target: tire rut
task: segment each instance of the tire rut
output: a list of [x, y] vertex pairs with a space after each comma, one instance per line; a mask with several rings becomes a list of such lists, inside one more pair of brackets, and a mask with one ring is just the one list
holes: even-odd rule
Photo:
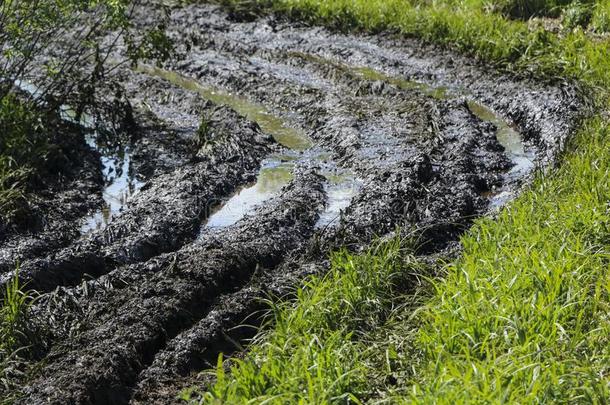
[[[186, 246], [178, 251], [155, 259], [153, 266], [143, 264], [119, 269], [112, 276], [142, 274], [142, 279], [123, 288], [109, 290], [106, 294], [98, 295], [96, 302], [89, 310], [88, 318], [92, 322], [73, 339], [55, 346], [46, 358], [46, 365], [40, 373], [42, 377], [25, 388], [28, 403], [48, 402], [53, 403], [124, 403], [128, 401], [138, 373], [153, 361], [155, 353], [162, 349], [167, 341], [207, 313], [212, 302], [219, 296], [246, 284], [259, 266], [271, 268], [279, 264], [284, 257], [310, 237], [324, 199], [322, 178], [308, 171], [300, 173], [279, 197], [252, 217], [245, 219], [224, 232], [210, 236], [203, 242]], [[52, 312], [61, 312], [59, 307]]]

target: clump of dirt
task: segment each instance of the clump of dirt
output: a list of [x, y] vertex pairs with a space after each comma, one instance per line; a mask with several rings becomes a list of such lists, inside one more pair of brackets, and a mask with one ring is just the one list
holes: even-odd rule
[[[306, 275], [326, 272], [328, 253], [339, 246], [362, 250], [376, 238], [401, 231], [419, 239], [419, 255], [451, 251], [472, 221], [509, 201], [532, 176], [533, 170], [552, 166], [567, 140], [583, 106], [576, 88], [568, 84], [542, 83], [501, 74], [452, 53], [388, 35], [374, 36], [347, 35], [282, 22], [270, 17], [239, 19], [214, 6], [200, 4], [171, 8], [168, 30], [178, 47], [180, 58], [162, 69], [144, 66], [122, 72], [126, 98], [134, 107], [133, 117], [138, 127], [115, 139], [130, 153], [130, 169], [145, 182], [103, 226], [54, 245], [41, 235], [33, 236], [43, 248], [34, 254], [13, 253], [27, 242], [0, 243], [5, 263], [19, 255], [22, 260], [21, 278], [38, 291], [57, 290], [39, 300], [35, 308], [36, 322], [45, 333], [48, 352], [32, 380], [25, 384], [23, 402], [125, 403], [171, 403], [181, 388], [193, 383], [196, 373], [214, 363], [219, 352], [233, 353], [256, 331], [241, 324], [260, 325], [264, 319], [260, 298], [270, 295], [282, 296], [298, 285]], [[217, 221], [221, 226], [205, 226], [210, 215], [250, 197], [256, 200], [231, 221]], [[156, 10], [149, 3], [138, 10], [145, 25]], [[273, 192], [255, 194], [264, 181], [274, 181]], [[94, 199], [99, 205], [102, 189], [98, 183]]]

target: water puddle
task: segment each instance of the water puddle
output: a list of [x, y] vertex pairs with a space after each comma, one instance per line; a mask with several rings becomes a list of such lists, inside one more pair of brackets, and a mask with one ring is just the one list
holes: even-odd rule
[[84, 219], [81, 226], [81, 234], [86, 234], [96, 230], [105, 228], [112, 219], [115, 216], [128, 207], [128, 200], [141, 189], [144, 183], [137, 178], [131, 169], [131, 160], [130, 149], [127, 147], [108, 148], [101, 145], [100, 138], [97, 132], [86, 136], [87, 145], [101, 153], [102, 172], [104, 181], [104, 187], [102, 193], [104, 203], [102, 207], [89, 216]]
[[242, 188], [211, 214], [202, 227], [199, 238], [203, 238], [207, 231], [221, 229], [232, 225], [280, 194], [281, 189], [292, 180], [295, 167], [301, 163], [316, 164], [320, 166], [320, 173], [328, 180], [324, 187], [328, 197], [325, 209], [316, 224], [316, 228], [321, 228], [337, 225], [342, 212], [350, 203], [361, 187], [360, 181], [354, 177], [351, 172], [337, 167], [328, 160], [329, 153], [318, 151], [299, 156], [293, 155], [274, 155], [263, 162], [262, 167], [255, 183]]
[[306, 150], [312, 146], [312, 142], [305, 134], [298, 130], [287, 126], [282, 119], [272, 114], [263, 106], [228, 92], [205, 84], [177, 73], [156, 67], [152, 67], [144, 65], [140, 65], [137, 69], [138, 72], [161, 78], [171, 83], [184, 89], [198, 93], [202, 97], [219, 105], [225, 105], [231, 108], [241, 115], [258, 124], [264, 132], [272, 135], [277, 142], [290, 149], [295, 150]]
[[82, 236], [93, 231], [105, 228], [114, 217], [127, 207], [129, 198], [142, 188], [145, 182], [139, 181], [131, 169], [131, 156], [129, 148], [120, 146], [110, 147], [103, 142], [100, 133], [96, 128], [95, 119], [87, 114], [83, 114], [78, 121], [73, 109], [62, 105], [61, 114], [63, 119], [78, 123], [85, 128], [89, 129], [89, 133], [85, 135], [85, 140], [88, 146], [100, 153], [104, 186], [102, 192], [103, 206], [83, 220], [80, 229]]
[[[524, 177], [533, 171], [535, 164], [535, 158], [533, 154], [525, 149], [520, 133], [511, 126], [494, 112], [485, 106], [472, 100], [468, 100], [468, 106], [470, 111], [480, 119], [486, 121], [493, 123], [497, 129], [496, 136], [498, 141], [504, 148], [507, 155], [514, 166], [505, 175], [505, 181], [514, 181]], [[505, 205], [515, 197], [515, 192], [502, 186], [501, 188], [487, 192], [482, 195], [489, 200], [491, 209], [497, 209]]]
[[42, 93], [39, 87], [33, 83], [23, 80], [16, 80], [15, 82], [15, 86], [16, 86], [23, 91], [27, 93], [34, 99], [39, 100], [42, 95], [43, 94], [39, 94]]
[[491, 110], [483, 105], [469, 99], [468, 104], [470, 111], [480, 119], [486, 121], [493, 123], [497, 128], [496, 136], [500, 144], [504, 147], [507, 154], [514, 165], [508, 174], [510, 177], [520, 177], [532, 171], [534, 167], [534, 157], [532, 153], [525, 150], [524, 145], [519, 132], [512, 127], [504, 120]]
[[[79, 125], [89, 132], [85, 135], [85, 140], [88, 146], [100, 153], [104, 183], [102, 194], [104, 205], [96, 211], [83, 219], [80, 230], [83, 235], [104, 227], [119, 213], [127, 206], [128, 200], [134, 194], [144, 185], [131, 171], [131, 157], [129, 147], [107, 147], [101, 140], [100, 132], [96, 128], [96, 118], [84, 112], [78, 117], [74, 109], [68, 105], [62, 105], [59, 112], [62, 119]], [[19, 81], [14, 83], [21, 89], [29, 93], [34, 97], [40, 97], [40, 88], [31, 82]]]
[[80, 229], [82, 236], [93, 231], [105, 228], [115, 216], [127, 207], [129, 198], [142, 188], [145, 182], [139, 181], [131, 169], [131, 156], [129, 147], [115, 146], [109, 146], [103, 141], [103, 137], [97, 128], [95, 118], [84, 112], [79, 118], [71, 106], [60, 106], [61, 117], [65, 120], [76, 123], [89, 130], [85, 137], [86, 144], [99, 153], [102, 166], [102, 174], [104, 182], [104, 187], [102, 191], [103, 206], [90, 215], [84, 218]]
[[275, 157], [272, 157], [263, 162], [262, 166], [255, 183], [242, 188], [236, 193], [224, 204], [211, 214], [205, 224], [204, 228], [223, 228], [231, 225], [239, 221], [255, 208], [259, 206], [276, 195], [293, 177], [294, 162]]
[[435, 87], [422, 83], [406, 79], [401, 77], [388, 75], [382, 72], [369, 67], [359, 66], [351, 66], [337, 61], [312, 54], [295, 51], [291, 51], [286, 54], [292, 57], [300, 58], [306, 61], [321, 65], [329, 66], [357, 78], [372, 81], [381, 81], [392, 85], [403, 90], [415, 90], [438, 99], [445, 99], [449, 98], [449, 88], [442, 86]]
[[354, 67], [349, 69], [358, 76], [366, 80], [379, 81], [383, 81], [404, 90], [415, 90], [437, 99], [450, 99], [449, 88], [442, 86], [436, 87], [398, 77], [394, 77], [367, 67]]

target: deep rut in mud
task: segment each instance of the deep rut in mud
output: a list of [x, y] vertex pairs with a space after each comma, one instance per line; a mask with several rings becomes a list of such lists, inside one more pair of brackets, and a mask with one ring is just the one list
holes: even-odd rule
[[[82, 162], [101, 159], [106, 169], [103, 177], [97, 164], [82, 164], [93, 185], [74, 188], [95, 203], [74, 208], [64, 223], [50, 210], [46, 226], [5, 237], [0, 244], [0, 267], [7, 281], [15, 262], [21, 262], [19, 277], [45, 295], [33, 309], [48, 346], [39, 370], [23, 390], [23, 403], [166, 403], [174, 400], [180, 389], [194, 383], [196, 373], [214, 363], [219, 352], [232, 353], [255, 331], [243, 323], [258, 325], [262, 319], [260, 297], [286, 294], [308, 274], [324, 272], [328, 253], [336, 247], [364, 248], [376, 237], [400, 231], [419, 237], [419, 255], [451, 251], [473, 220], [508, 202], [538, 167], [551, 165], [567, 140], [581, 105], [575, 89], [567, 84], [549, 85], [500, 74], [454, 54], [389, 36], [353, 36], [331, 33], [324, 29], [289, 25], [270, 17], [251, 22], [234, 22], [216, 6], [173, 7], [168, 30], [178, 46], [179, 59], [163, 69], [144, 65], [121, 73], [137, 126], [116, 140], [120, 147], [104, 149], [82, 137]], [[138, 9], [142, 23], [154, 17], [156, 9]], [[62, 228], [61, 244], [48, 237]], [[111, 204], [106, 195], [125, 195]]]

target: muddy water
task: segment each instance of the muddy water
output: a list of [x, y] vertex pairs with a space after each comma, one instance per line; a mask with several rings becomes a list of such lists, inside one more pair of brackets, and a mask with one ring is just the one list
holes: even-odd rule
[[267, 133], [272, 135], [277, 142], [288, 148], [296, 150], [305, 150], [312, 146], [311, 140], [304, 134], [298, 130], [285, 125], [283, 121], [271, 113], [262, 105], [249, 101], [244, 98], [223, 90], [206, 85], [195, 80], [183, 76], [178, 73], [155, 67], [140, 65], [137, 70], [144, 73], [154, 76], [159, 77], [183, 88], [200, 94], [203, 98], [211, 101], [219, 105], [225, 105], [230, 107], [243, 116], [253, 121], [258, 123], [262, 130]]
[[90, 131], [85, 136], [85, 140], [88, 146], [100, 154], [104, 184], [102, 195], [104, 205], [82, 220], [80, 231], [83, 235], [106, 227], [114, 217], [127, 207], [129, 198], [142, 188], [145, 183], [138, 179], [131, 167], [131, 148], [122, 146], [110, 147], [105, 145], [99, 132], [96, 128], [95, 118], [85, 113], [78, 120], [73, 109], [69, 106], [62, 106], [60, 111], [63, 119], [76, 123]]
[[95, 135], [87, 135], [86, 140], [88, 145], [101, 154], [101, 160], [104, 183], [102, 194], [104, 205], [99, 209], [84, 219], [80, 229], [82, 234], [86, 234], [95, 230], [102, 229], [109, 224], [113, 217], [119, 214], [122, 210], [127, 208], [129, 199], [142, 188], [145, 183], [139, 180], [131, 168], [131, 152], [129, 147], [109, 148], [102, 147], [98, 143], [99, 136]]
[[255, 183], [242, 188], [214, 212], [210, 216], [201, 229], [200, 238], [204, 238], [208, 230], [228, 227], [234, 224], [263, 205], [274, 197], [278, 196], [283, 187], [287, 185], [293, 178], [293, 172], [300, 165], [306, 165], [318, 167], [320, 174], [326, 178], [325, 188], [327, 199], [325, 206], [316, 225], [317, 228], [325, 227], [337, 224], [343, 210], [348, 207], [351, 201], [361, 188], [361, 181], [349, 170], [338, 167], [327, 159], [328, 153], [318, 152], [297, 156], [288, 154], [272, 156], [264, 162], [258, 175]]
[[235, 193], [227, 202], [222, 205], [209, 217], [202, 230], [201, 237], [205, 235], [206, 228], [223, 228], [232, 225], [244, 217], [249, 212], [253, 211], [256, 207], [275, 196], [293, 177], [293, 172], [294, 166], [293, 162], [286, 161], [280, 158], [271, 158], [264, 161], [255, 183], [242, 188]]
[[469, 99], [468, 104], [471, 111], [482, 120], [493, 123], [497, 128], [496, 136], [499, 142], [505, 149], [506, 154], [508, 155], [514, 165], [508, 174], [508, 176], [516, 178], [523, 177], [533, 170], [535, 165], [534, 162], [535, 157], [532, 151], [527, 151], [523, 142], [521, 134], [512, 126], [504, 120], [500, 116], [484, 105]]

